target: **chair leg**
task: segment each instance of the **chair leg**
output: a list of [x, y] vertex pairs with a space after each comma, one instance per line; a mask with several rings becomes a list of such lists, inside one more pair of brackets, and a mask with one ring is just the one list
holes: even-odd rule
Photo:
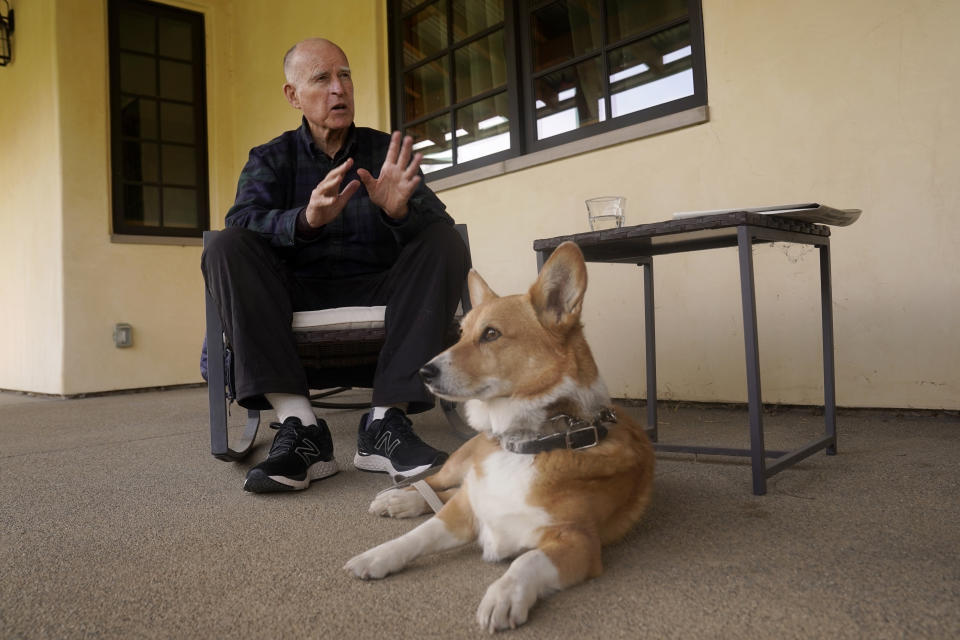
[[207, 292], [206, 297], [208, 399], [210, 420], [211, 452], [214, 457], [227, 461], [240, 461], [248, 455], [256, 438], [260, 420], [259, 411], [247, 410], [247, 422], [243, 434], [233, 448], [229, 444], [225, 389], [223, 331], [218, 312], [212, 299]]

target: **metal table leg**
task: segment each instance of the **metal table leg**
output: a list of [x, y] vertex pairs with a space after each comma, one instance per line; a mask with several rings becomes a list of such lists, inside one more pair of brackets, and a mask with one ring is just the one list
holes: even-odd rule
[[823, 346], [824, 390], [824, 403], [825, 435], [832, 438], [832, 442], [826, 447], [826, 455], [835, 455], [837, 451], [836, 432], [835, 362], [834, 357], [834, 338], [830, 250], [829, 243], [819, 246], [820, 262], [821, 296]]
[[748, 227], [741, 225], [738, 229], [738, 245], [740, 268], [741, 288], [749, 411], [751, 464], [753, 480], [753, 494], [762, 495], [766, 493], [766, 470], [764, 458], [764, 441], [758, 340], [754, 272], [752, 252], [753, 237]]
[[647, 398], [647, 432], [653, 443], [658, 441], [658, 416], [656, 370], [655, 319], [654, 294], [654, 283], [652, 258], [647, 258], [642, 263], [644, 278], [644, 302], [645, 336]]

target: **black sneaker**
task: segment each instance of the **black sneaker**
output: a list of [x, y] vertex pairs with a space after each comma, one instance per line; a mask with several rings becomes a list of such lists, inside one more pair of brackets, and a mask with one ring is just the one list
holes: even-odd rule
[[412, 424], [403, 411], [391, 407], [382, 419], [373, 421], [371, 425], [367, 427], [370, 414], [364, 414], [360, 421], [358, 439], [358, 449], [354, 459], [354, 466], [360, 470], [388, 473], [397, 482], [424, 475], [443, 464], [447, 458], [447, 454], [424, 443], [412, 430]]
[[333, 443], [328, 427], [324, 421], [320, 420], [318, 425], [303, 426], [299, 418], [289, 417], [282, 423], [273, 423], [269, 426], [277, 431], [267, 459], [249, 470], [243, 488], [247, 491], [259, 493], [300, 490], [307, 488], [312, 481], [330, 476], [338, 472], [338, 467], [333, 455]]

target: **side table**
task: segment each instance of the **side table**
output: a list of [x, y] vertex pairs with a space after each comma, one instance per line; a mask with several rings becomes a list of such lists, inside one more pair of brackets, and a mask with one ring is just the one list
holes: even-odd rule
[[[632, 264], [643, 267], [648, 432], [657, 451], [750, 457], [754, 495], [765, 495], [768, 478], [820, 450], [834, 456], [837, 445], [835, 391], [834, 342], [830, 250], [830, 230], [828, 226], [746, 211], [730, 212], [536, 240], [532, 243], [537, 255], [538, 271], [552, 252], [564, 241], [573, 241], [580, 247], [587, 262]], [[653, 260], [654, 256], [725, 247], [738, 247], [749, 414], [750, 448], [744, 449], [666, 444], [658, 442]], [[786, 242], [815, 246], [819, 251], [824, 393], [824, 435], [792, 451], [765, 450], [757, 326], [756, 297], [752, 248], [755, 243]], [[769, 465], [765, 458], [773, 458]]]

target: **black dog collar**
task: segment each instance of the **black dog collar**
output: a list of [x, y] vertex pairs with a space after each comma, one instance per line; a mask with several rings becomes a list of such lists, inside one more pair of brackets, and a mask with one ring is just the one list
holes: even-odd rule
[[532, 454], [563, 448], [574, 450], [590, 448], [596, 446], [606, 437], [608, 430], [603, 423], [617, 423], [616, 414], [612, 408], [603, 408], [592, 421], [588, 421], [563, 414], [551, 418], [550, 422], [564, 421], [567, 427], [565, 431], [526, 440], [508, 441], [501, 442], [504, 448], [515, 453]]

